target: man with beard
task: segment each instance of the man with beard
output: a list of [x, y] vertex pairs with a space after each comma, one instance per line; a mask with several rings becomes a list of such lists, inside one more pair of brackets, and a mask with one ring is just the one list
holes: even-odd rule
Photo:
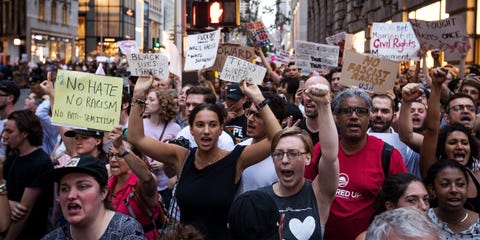
[[[278, 177], [276, 173], [274, 163], [270, 155], [267, 158], [260, 162], [247, 168], [243, 171], [238, 192], [239, 194], [262, 187], [269, 186], [274, 182], [278, 181]], [[253, 103], [245, 112], [245, 116], [247, 117], [247, 135], [249, 138], [238, 144], [247, 146], [258, 142], [266, 138], [266, 123], [260, 115], [256, 107]], [[275, 96], [269, 92], [263, 92], [265, 99], [269, 99], [268, 105], [279, 122], [285, 117], [286, 109], [286, 101], [279, 96]]]
[[[0, 81], [0, 133], [2, 132], [5, 124], [7, 120], [7, 116], [15, 110], [14, 106], [18, 99], [20, 95], [20, 89], [18, 85], [14, 81], [8, 80]], [[3, 162], [6, 157], [6, 148], [2, 141], [0, 144], [0, 161]]]
[[[338, 155], [340, 171], [338, 189], [331, 206], [330, 215], [325, 227], [325, 239], [354, 239], [359, 234], [367, 229], [374, 213], [373, 205], [376, 194], [380, 189], [387, 175], [402, 173], [407, 171], [401, 155], [396, 149], [392, 149], [388, 168], [383, 163], [382, 158], [385, 143], [381, 139], [367, 134], [370, 113], [373, 108], [370, 96], [362, 90], [356, 89], [346, 89], [336, 95], [332, 103], [332, 108], [339, 130], [339, 148]], [[319, 142], [315, 147], [312, 161], [318, 161], [318, 157], [321, 153], [321, 147]], [[384, 166], [389, 172], [382, 170]]]
[[394, 111], [394, 101], [386, 94], [379, 94], [372, 97], [373, 110], [370, 115], [370, 127], [367, 132], [369, 135], [374, 136], [395, 147], [401, 154], [408, 171], [421, 179], [419, 164], [419, 159], [420, 155], [414, 151], [401, 141], [399, 136], [391, 126], [396, 114]]

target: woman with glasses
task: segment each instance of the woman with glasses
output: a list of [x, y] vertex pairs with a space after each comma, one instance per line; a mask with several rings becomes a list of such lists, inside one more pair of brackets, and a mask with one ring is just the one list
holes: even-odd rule
[[319, 136], [322, 141], [322, 155], [318, 165], [318, 174], [313, 181], [304, 179], [305, 167], [310, 164], [313, 157], [313, 147], [311, 138], [307, 132], [296, 127], [285, 128], [272, 139], [272, 156], [279, 181], [260, 190], [268, 193], [275, 200], [280, 212], [285, 214], [282, 236], [286, 239], [323, 239], [324, 227], [329, 215], [330, 206], [336, 193], [339, 180], [339, 168], [337, 156], [338, 150], [338, 136], [330, 105], [330, 91], [327, 85], [317, 84], [308, 88], [305, 93], [315, 102], [318, 113], [318, 121], [322, 126]]
[[223, 131], [225, 111], [221, 106], [214, 104], [200, 104], [193, 109], [189, 117], [190, 130], [198, 147], [189, 149], [173, 144], [168, 144], [145, 136], [141, 114], [145, 105], [145, 97], [150, 88], [156, 88], [152, 77], [139, 77], [133, 95], [133, 102], [129, 120], [128, 140], [143, 153], [172, 166], [179, 178], [176, 190], [176, 197], [181, 215], [180, 221], [184, 224], [190, 224], [205, 234], [207, 239], [232, 239], [227, 228], [228, 211], [238, 189], [241, 176], [244, 169], [266, 158], [270, 153], [271, 138], [280, 130], [280, 125], [271, 111], [259, 88], [254, 84], [241, 83], [242, 90], [257, 107], [264, 120], [271, 123], [267, 125], [267, 138], [257, 143], [247, 146], [236, 146], [231, 152], [219, 148], [217, 142]]

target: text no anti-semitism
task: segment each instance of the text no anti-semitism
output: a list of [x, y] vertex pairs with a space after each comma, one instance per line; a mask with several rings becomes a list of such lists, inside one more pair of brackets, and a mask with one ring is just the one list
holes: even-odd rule
[[233, 82], [240, 82], [244, 80], [249, 81], [260, 86], [262, 83], [266, 73], [266, 69], [262, 67], [246, 61], [232, 56], [227, 56], [225, 63], [219, 77], [222, 80]]
[[425, 21], [413, 19], [409, 19], [417, 38], [421, 45], [421, 49], [428, 50], [439, 49], [445, 52], [445, 61], [451, 61], [460, 60], [461, 55], [467, 53], [471, 47], [470, 40], [466, 32], [465, 21], [462, 16], [454, 16], [446, 19], [435, 21]]
[[381, 58], [371, 55], [366, 55], [358, 53], [352, 50], [345, 50], [344, 61], [341, 76], [339, 83], [343, 85], [361, 89], [369, 92], [380, 93], [386, 93], [387, 90], [392, 90], [395, 82], [399, 66], [399, 62]]
[[417, 39], [410, 23], [408, 22], [396, 22], [394, 23], [373, 23], [372, 30], [372, 37], [370, 41], [370, 47], [372, 55], [380, 56], [397, 61], [404, 61], [409, 60], [418, 61], [419, 59], [417, 54], [420, 47], [420, 45]]
[[147, 76], [151, 74], [158, 78], [164, 79], [168, 79], [169, 70], [168, 69], [168, 58], [165, 54], [159, 53], [147, 53], [143, 54], [134, 53], [130, 54], [126, 54], [129, 67], [129, 72], [130, 70], [132, 76]]
[[249, 47], [235, 44], [221, 44], [218, 48], [217, 52], [217, 56], [214, 64], [213, 69], [217, 71], [221, 71], [226, 60], [227, 56], [232, 56], [251, 62], [255, 59], [256, 55], [253, 47]]
[[339, 46], [334, 46], [296, 40], [295, 51], [295, 64], [298, 68], [314, 70], [319, 71], [323, 71], [330, 67], [337, 67], [338, 63], [339, 51]]
[[57, 76], [55, 86], [55, 96], [52, 117], [52, 122], [59, 125], [72, 126], [80, 128], [86, 128], [109, 131], [119, 123], [123, 85], [123, 78], [110, 77], [87, 73], [72, 71], [59, 70]]
[[214, 65], [216, 57], [220, 39], [220, 30], [216, 30], [211, 32], [199, 34], [191, 35], [188, 36], [188, 44], [186, 58], [184, 68], [185, 71], [189, 71], [202, 69], [204, 66], [208, 68]]

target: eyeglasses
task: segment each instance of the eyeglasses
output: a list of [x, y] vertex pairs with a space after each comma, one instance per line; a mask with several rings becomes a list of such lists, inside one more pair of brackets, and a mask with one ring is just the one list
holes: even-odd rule
[[338, 113], [350, 116], [354, 112], [355, 112], [357, 116], [364, 116], [368, 114], [369, 113], [369, 109], [368, 108], [358, 107], [349, 107], [345, 108], [340, 108], [338, 109]]
[[301, 152], [297, 150], [290, 150], [286, 152], [281, 151], [279, 150], [275, 150], [271, 155], [273, 160], [277, 161], [282, 160], [286, 153], [288, 159], [293, 161], [298, 159], [300, 155], [306, 154], [308, 152]]
[[6, 94], [0, 93], [0, 97], [5, 97], [10, 95], [11, 94]]
[[471, 105], [463, 105], [459, 104], [461, 105], [455, 105], [450, 107], [450, 109], [454, 110], [455, 112], [459, 112], [465, 109], [470, 112], [475, 112], [476, 110], [475, 106]]
[[122, 158], [118, 156], [118, 154], [111, 152], [107, 152], [106, 155], [108, 159], [112, 159], [114, 156], [117, 160], [118, 159]]
[[259, 112], [255, 112], [250, 110], [246, 110], [248, 111], [245, 111], [245, 117], [248, 118], [253, 115], [254, 118], [257, 119], [262, 119], [260, 114]]

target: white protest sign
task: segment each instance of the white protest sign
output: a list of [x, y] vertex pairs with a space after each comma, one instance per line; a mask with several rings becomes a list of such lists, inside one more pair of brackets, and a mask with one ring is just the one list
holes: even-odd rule
[[462, 16], [454, 16], [446, 19], [435, 21], [424, 21], [413, 19], [409, 19], [415, 32], [417, 38], [421, 45], [421, 49], [428, 50], [439, 49], [445, 52], [445, 61], [460, 60], [462, 53], [467, 53], [471, 47], [470, 40], [466, 32], [465, 21]]
[[266, 69], [262, 67], [236, 57], [231, 56], [227, 56], [222, 70], [219, 79], [232, 82], [240, 82], [244, 80], [249, 80], [258, 85], [262, 84], [266, 73]]
[[204, 66], [208, 68], [214, 65], [215, 60], [220, 39], [220, 30], [216, 30], [211, 32], [199, 34], [191, 35], [188, 36], [188, 43], [187, 54], [184, 67], [184, 71], [189, 71], [202, 69]]
[[158, 78], [164, 79], [168, 79], [168, 58], [165, 54], [159, 53], [147, 53], [143, 54], [134, 53], [130, 54], [126, 54], [129, 66], [129, 70], [132, 76], [146, 76], [151, 74]]
[[420, 44], [417, 39], [410, 23], [408, 22], [395, 22], [393, 23], [373, 23], [372, 30], [372, 37], [370, 41], [370, 47], [372, 55], [380, 56], [397, 61], [405, 61], [410, 60], [415, 61], [419, 61], [417, 53], [420, 48]]
[[282, 64], [288, 64], [290, 61], [290, 52], [282, 49], [279, 49], [276, 51], [275, 60], [281, 63]]
[[296, 40], [295, 55], [295, 64], [298, 68], [314, 70], [320, 72], [325, 70], [329, 67], [338, 67], [339, 48], [338, 46], [334, 46]]
[[133, 53], [139, 53], [139, 49], [138, 49], [136, 41], [132, 40], [124, 40], [126, 41], [121, 41], [117, 42], [118, 45], [122, 53], [126, 55]]

